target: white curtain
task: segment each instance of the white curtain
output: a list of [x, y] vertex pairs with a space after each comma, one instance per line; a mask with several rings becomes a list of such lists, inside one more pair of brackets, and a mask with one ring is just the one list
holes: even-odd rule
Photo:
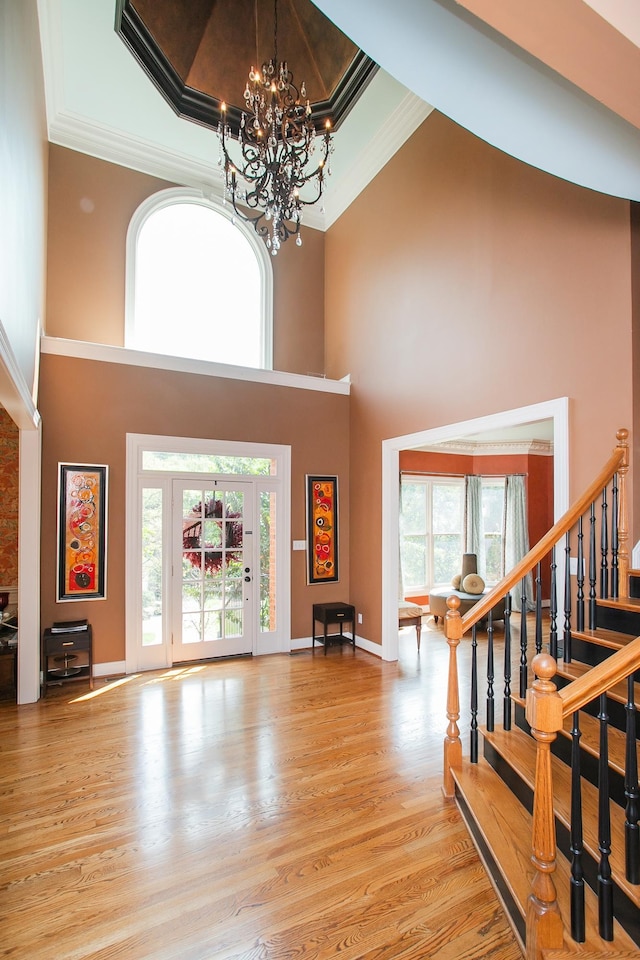
[[465, 528], [464, 553], [475, 553], [477, 560], [477, 566], [478, 574], [484, 578], [486, 574], [484, 539], [484, 528], [482, 508], [482, 477], [478, 475], [466, 475], [465, 480]]
[[[525, 556], [529, 549], [528, 523], [526, 497], [525, 478], [519, 474], [506, 477], [505, 490], [504, 531], [503, 541], [505, 554], [505, 573], [507, 573]], [[524, 579], [526, 601], [528, 609], [533, 609], [533, 584], [531, 572]], [[523, 584], [519, 583], [511, 591], [512, 602], [514, 609], [520, 609]]]

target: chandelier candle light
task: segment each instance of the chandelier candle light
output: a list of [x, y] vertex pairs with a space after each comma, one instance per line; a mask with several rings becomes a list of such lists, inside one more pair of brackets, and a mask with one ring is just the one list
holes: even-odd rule
[[[252, 224], [275, 256], [283, 242], [295, 235], [298, 247], [303, 243], [300, 235], [303, 207], [317, 203], [323, 195], [325, 174], [330, 175], [330, 157], [333, 150], [330, 120], [326, 121], [324, 134], [317, 136], [304, 81], [298, 91], [286, 62], [277, 62], [277, 0], [274, 5], [274, 57], [262, 66], [261, 72], [252, 66], [244, 93], [245, 109], [241, 117], [238, 139], [241, 155], [239, 163], [232, 160], [227, 146], [233, 135], [227, 116], [225, 102], [221, 103], [221, 118], [218, 128], [220, 147], [219, 165], [224, 166], [225, 190], [224, 199], [229, 199], [237, 216]], [[313, 161], [318, 145], [321, 153], [317, 165], [307, 168]], [[304, 198], [301, 192], [307, 184], [311, 195], [311, 199]]]

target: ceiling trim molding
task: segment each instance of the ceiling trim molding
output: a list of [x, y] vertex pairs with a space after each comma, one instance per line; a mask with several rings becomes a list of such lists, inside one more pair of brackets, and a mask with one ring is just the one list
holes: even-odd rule
[[41, 341], [41, 352], [45, 354], [163, 370], [293, 388], [349, 396], [351, 384], [348, 376], [339, 381], [279, 371], [270, 371], [170, 356], [91, 342], [44, 336]]
[[[222, 168], [215, 163], [214, 144], [212, 140], [212, 162], [208, 164], [160, 146], [156, 143], [121, 133], [105, 124], [93, 122], [67, 111], [59, 111], [49, 123], [49, 140], [55, 144], [162, 179], [170, 183], [200, 189], [207, 198], [221, 200], [223, 196], [223, 181]], [[335, 222], [430, 114], [434, 108], [409, 91], [392, 115], [385, 127], [385, 136], [374, 136], [366, 143], [357, 159], [335, 185], [331, 184], [325, 195], [325, 213], [320, 206], [304, 210], [303, 226], [325, 231]]]
[[[165, 180], [167, 184], [189, 187], [200, 190], [207, 199], [223, 200], [223, 174], [215, 162], [215, 144], [212, 139], [212, 163], [207, 164], [140, 138], [122, 134], [106, 125], [93, 122], [69, 112], [60, 112], [49, 126], [49, 139], [52, 143]], [[303, 225], [323, 231], [327, 228], [326, 218], [320, 209], [305, 209]]]
[[444, 441], [435, 445], [420, 447], [420, 451], [436, 453], [446, 453], [460, 455], [483, 456], [510, 455], [533, 455], [554, 457], [554, 442], [535, 439], [529, 440], [500, 440], [487, 442], [464, 439]]

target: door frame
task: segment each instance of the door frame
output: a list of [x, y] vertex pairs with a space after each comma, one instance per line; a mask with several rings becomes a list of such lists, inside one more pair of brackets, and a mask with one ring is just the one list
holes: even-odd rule
[[397, 588], [399, 573], [399, 553], [398, 548], [399, 526], [398, 486], [399, 480], [399, 451], [454, 439], [461, 436], [510, 427], [551, 418], [554, 424], [554, 523], [569, 507], [569, 399], [564, 397], [469, 420], [382, 441], [382, 582], [381, 586], [382, 606], [382, 660], [397, 661], [399, 646], [397, 608]]
[[[126, 434], [126, 526], [125, 567], [125, 618], [126, 622], [125, 653], [125, 667], [127, 675], [143, 669], [159, 669], [172, 666], [170, 632], [165, 628], [164, 643], [155, 648], [159, 656], [152, 662], [143, 663], [140, 653], [141, 599], [138, 576], [141, 560], [140, 519], [140, 492], [143, 486], [152, 486], [146, 480], [158, 479], [157, 487], [162, 487], [164, 498], [174, 476], [180, 475], [180, 471], [153, 472], [142, 470], [143, 453], [147, 450], [184, 453], [201, 453], [213, 455], [271, 459], [277, 462], [277, 473], [272, 476], [246, 476], [239, 474], [224, 475], [230, 479], [251, 479], [266, 490], [276, 490], [279, 496], [276, 518], [276, 587], [277, 607], [276, 630], [272, 633], [261, 633], [256, 624], [253, 654], [258, 655], [291, 651], [291, 559], [289, 547], [291, 536], [291, 449], [290, 445], [138, 434]], [[163, 542], [171, 544], [171, 507], [169, 494], [163, 512]], [[170, 588], [170, 571], [164, 570], [163, 593], [166, 604]]]

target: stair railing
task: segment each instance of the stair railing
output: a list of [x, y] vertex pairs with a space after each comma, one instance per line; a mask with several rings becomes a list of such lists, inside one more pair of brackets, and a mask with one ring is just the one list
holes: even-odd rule
[[[542, 950], [562, 947], [563, 936], [554, 883], [556, 844], [551, 773], [551, 746], [566, 717], [575, 715], [583, 706], [640, 668], [640, 641], [635, 641], [559, 692], [554, 683], [558, 647], [562, 645], [564, 662], [571, 663], [572, 604], [576, 606], [578, 629], [584, 629], [585, 614], [590, 628], [594, 628], [598, 587], [600, 598], [628, 596], [629, 563], [627, 494], [626, 483], [629, 461], [628, 430], [619, 429], [614, 452], [585, 492], [511, 571], [462, 617], [458, 597], [448, 598], [444, 628], [449, 650], [447, 713], [448, 724], [444, 742], [443, 792], [448, 798], [455, 795], [454, 771], [461, 768], [463, 751], [459, 728], [460, 710], [457, 649], [464, 634], [472, 630], [471, 761], [477, 763], [478, 689], [475, 667], [477, 657], [476, 624], [487, 620], [488, 665], [492, 675], [487, 683], [487, 729], [493, 730], [493, 607], [505, 597], [505, 646], [504, 727], [510, 729], [511, 670], [510, 651], [511, 592], [522, 583], [520, 635], [520, 697], [527, 696], [527, 718], [537, 744], [532, 847], [532, 861], [535, 869], [527, 917], [527, 957], [539, 958]], [[524, 576], [535, 570], [536, 587], [536, 655], [528, 665]], [[546, 557], [550, 558], [551, 595], [550, 602], [549, 653], [542, 651], [540, 565]], [[564, 600], [564, 626], [559, 630], [556, 588], [556, 550], [559, 545], [565, 554]], [[580, 859], [581, 825], [579, 808], [571, 843], [577, 847], [572, 872], [576, 902], [580, 900], [582, 879]], [[636, 772], [627, 809], [631, 847], [637, 848], [638, 797]], [[608, 887], [607, 810], [602, 812], [600, 883]], [[571, 532], [577, 533], [576, 587], [570, 585]], [[583, 517], [587, 517], [588, 559], [585, 555]], [[535, 673], [531, 688], [526, 690], [530, 667]], [[579, 740], [579, 730], [573, 730], [575, 749]], [[580, 916], [574, 932], [580, 940]], [[596, 516], [597, 504], [601, 504], [599, 521]], [[599, 525], [599, 564], [597, 558]]]

